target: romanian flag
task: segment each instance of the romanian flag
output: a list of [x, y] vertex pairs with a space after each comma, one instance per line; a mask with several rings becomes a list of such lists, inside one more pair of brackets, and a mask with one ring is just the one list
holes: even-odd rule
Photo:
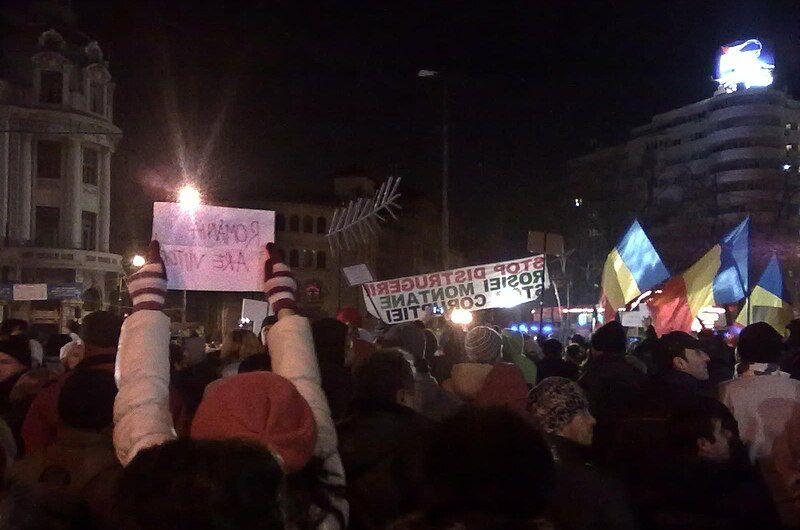
[[613, 320], [617, 311], [649, 289], [668, 279], [669, 274], [660, 257], [639, 223], [636, 219], [620, 241], [607, 257], [602, 276], [602, 291], [601, 304], [604, 308], [605, 322]]
[[754, 322], [765, 322], [772, 325], [782, 336], [787, 325], [793, 318], [793, 310], [789, 293], [785, 288], [781, 266], [776, 255], [773, 254], [758, 283], [754, 288], [749, 298], [745, 303], [736, 321], [739, 325], [744, 326]]
[[737, 226], [699, 260], [682, 274], [671, 279], [664, 285], [662, 292], [652, 298], [648, 302], [654, 327], [659, 335], [677, 330], [690, 332], [692, 323], [702, 308], [712, 306], [735, 303], [746, 296], [748, 282], [749, 260], [749, 236], [750, 226], [748, 217]]

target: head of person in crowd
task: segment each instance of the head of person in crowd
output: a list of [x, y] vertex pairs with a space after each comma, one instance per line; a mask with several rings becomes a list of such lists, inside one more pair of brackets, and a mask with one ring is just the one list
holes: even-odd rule
[[222, 528], [237, 530], [259, 528], [284, 529], [284, 521], [280, 493], [283, 482], [283, 472], [274, 454], [257, 443], [233, 439], [217, 440], [202, 440], [179, 439], [140, 451], [125, 469], [119, 484], [120, 527], [132, 530], [170, 530], [178, 528]]
[[173, 374], [176, 371], [180, 371], [186, 368], [184, 349], [181, 345], [175, 342], [170, 342], [169, 347], [170, 366]]
[[66, 379], [58, 398], [58, 414], [60, 419], [66, 427], [85, 431], [100, 432], [106, 431], [110, 436], [110, 431], [113, 425], [113, 408], [117, 390], [113, 374], [109, 370], [83, 369], [77, 371]]
[[208, 387], [192, 421], [190, 437], [199, 440], [240, 439], [259, 444], [276, 455], [283, 469], [290, 473], [300, 470], [311, 458], [316, 437], [316, 424], [310, 407], [291, 382], [275, 373], [261, 371], [240, 374], [218, 381]]
[[709, 377], [708, 367], [709, 357], [704, 350], [704, 344], [687, 333], [680, 331], [673, 331], [662, 336], [659, 340], [656, 350], [656, 357], [659, 370], [662, 374], [672, 370], [685, 373], [700, 381], [706, 381]]
[[586, 358], [585, 351], [580, 345], [576, 344], [571, 344], [566, 347], [565, 353], [565, 360], [577, 366], [581, 366], [585, 359]]
[[681, 459], [696, 459], [719, 463], [725, 463], [730, 461], [732, 453], [731, 443], [735, 436], [732, 432], [725, 427], [726, 418], [720, 413], [720, 409], [701, 401], [694, 406], [673, 414], [669, 419], [667, 431], [668, 435], [667, 446], [673, 457]]
[[464, 351], [467, 361], [471, 363], [488, 364], [494, 364], [502, 360], [502, 347], [503, 343], [501, 335], [491, 327], [485, 326], [476, 326], [467, 332], [464, 343]]
[[68, 333], [70, 333], [79, 334], [81, 326], [81, 324], [76, 320], [74, 319], [69, 322], [68, 321], [67, 327]]
[[362, 399], [374, 402], [388, 404], [394, 403], [411, 407], [414, 401], [414, 379], [412, 367], [402, 350], [395, 348], [378, 350], [354, 370], [354, 387], [356, 399]]
[[742, 365], [762, 364], [765, 365], [777, 365], [781, 354], [783, 345], [781, 335], [770, 325], [764, 322], [759, 322], [749, 325], [742, 330], [739, 336], [737, 348], [737, 353]]
[[112, 353], [116, 353], [122, 326], [122, 318], [108, 311], [95, 311], [85, 316], [80, 327], [80, 336], [85, 346], [85, 357], [90, 357], [94, 355]]
[[788, 334], [785, 344], [789, 347], [800, 347], [800, 319], [793, 319], [786, 325], [786, 329]]
[[527, 528], [526, 523], [542, 514], [554, 488], [555, 469], [550, 451], [536, 427], [521, 417], [503, 408], [491, 408], [485, 409], [467, 406], [455, 415], [443, 421], [433, 428], [422, 457], [421, 502], [430, 525], [444, 528], [444, 522], [459, 523], [465, 514], [480, 514], [493, 522], [488, 528]]
[[355, 307], [349, 306], [344, 306], [337, 312], [336, 319], [345, 324], [349, 327], [356, 328], [356, 329], [362, 327], [363, 322], [359, 311]]
[[0, 338], [6, 339], [9, 337], [20, 335], [25, 335], [28, 331], [29, 326], [26, 320], [14, 318], [9, 318], [4, 320], [0, 326]]
[[601, 327], [592, 335], [591, 342], [591, 356], [596, 357], [607, 354], [612, 355], [624, 355], [626, 351], [627, 343], [625, 331], [620, 322], [615, 320], [605, 324]]
[[562, 359], [563, 346], [561, 342], [556, 339], [546, 339], [542, 344], [542, 352], [545, 358], [552, 359]]
[[72, 340], [68, 334], [51, 334], [48, 338], [44, 346], [44, 352], [46, 357], [54, 358], [58, 358], [61, 348]]
[[236, 365], [238, 370], [238, 363], [253, 355], [264, 353], [263, 346], [253, 332], [245, 329], [234, 329], [226, 333], [220, 351], [220, 358], [223, 363]]
[[20, 341], [11, 337], [8, 339], [0, 341], [0, 383], [8, 381], [31, 368], [31, 355], [29, 346], [26, 340]]
[[541, 346], [533, 336], [526, 334], [523, 335], [524, 343], [524, 354], [531, 360], [536, 361], [541, 360], [543, 356]]
[[386, 348], [399, 348], [409, 354], [416, 370], [422, 373], [430, 373], [430, 368], [426, 356], [427, 339], [425, 329], [413, 322], [399, 324], [391, 327], [384, 336], [382, 343]]
[[547, 377], [530, 391], [528, 408], [530, 416], [534, 421], [545, 433], [565, 438], [581, 445], [588, 446], [592, 444], [594, 428], [596, 421], [589, 411], [589, 404], [583, 392], [578, 384], [568, 379], [561, 377]]
[[312, 333], [314, 341], [316, 354], [320, 363], [325, 364], [331, 364], [344, 367], [346, 354], [348, 329], [347, 325], [336, 319], [330, 318], [324, 318], [312, 322]]

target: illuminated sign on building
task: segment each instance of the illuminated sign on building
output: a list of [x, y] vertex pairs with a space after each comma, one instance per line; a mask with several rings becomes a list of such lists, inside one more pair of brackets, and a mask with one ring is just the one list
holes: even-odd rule
[[774, 60], [772, 54], [760, 40], [751, 38], [730, 43], [721, 47], [718, 59], [717, 76], [715, 80], [720, 84], [716, 94], [729, 93], [742, 88], [763, 87], [771, 85], [773, 81]]

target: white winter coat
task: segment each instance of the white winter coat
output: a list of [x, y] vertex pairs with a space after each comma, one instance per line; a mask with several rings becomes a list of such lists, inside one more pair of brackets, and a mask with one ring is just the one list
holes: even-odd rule
[[[118, 458], [126, 466], [140, 450], [176, 438], [169, 406], [169, 318], [160, 311], [141, 310], [134, 313], [126, 319], [122, 327], [116, 363], [115, 375], [119, 391], [114, 404], [114, 444]], [[310, 326], [306, 318], [294, 315], [282, 318], [272, 327], [267, 337], [273, 372], [291, 381], [310, 405], [317, 424], [316, 456], [323, 459], [325, 469], [330, 475], [325, 482], [332, 485], [344, 486], [345, 482], [343, 467], [338, 453], [336, 433], [327, 401], [321, 387], [321, 381]], [[344, 498], [337, 497], [330, 500], [348, 517], [348, 504]], [[320, 528], [335, 529], [341, 527], [333, 516], [329, 515]]]

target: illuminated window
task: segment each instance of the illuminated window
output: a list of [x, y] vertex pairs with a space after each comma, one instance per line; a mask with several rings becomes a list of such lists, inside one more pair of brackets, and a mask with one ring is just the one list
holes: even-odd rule
[[99, 165], [99, 154], [97, 150], [84, 147], [83, 150], [82, 171], [83, 183], [93, 185], [97, 185], [98, 181]]
[[791, 164], [784, 164], [783, 166], [783, 170], [785, 171], [789, 171], [791, 168], [792, 167]]
[[39, 103], [61, 104], [63, 101], [63, 76], [62, 72], [56, 71], [44, 70], [40, 72], [40, 82]]
[[313, 233], [313, 228], [314, 222], [312, 217], [310, 216], [305, 216], [303, 219], [303, 232], [306, 233]]
[[42, 140], [37, 142], [36, 149], [36, 177], [42, 179], [59, 179], [61, 176], [62, 156], [61, 145], [59, 142]]
[[285, 231], [286, 229], [286, 220], [285, 215], [281, 214], [282, 213], [277, 213], [275, 217], [275, 223], [276, 231]]
[[786, 144], [786, 151], [793, 151], [791, 150], [795, 149], [795, 145], [793, 144]]
[[298, 232], [299, 230], [299, 218], [297, 215], [293, 215], [290, 217], [289, 226], [289, 231], [294, 232]]
[[790, 123], [786, 123], [785, 125], [785, 129], [787, 130], [791, 130], [792, 128], [792, 124]]
[[574, 199], [574, 203], [575, 207], [579, 207], [583, 206], [583, 200], [581, 197], [577, 197]]

